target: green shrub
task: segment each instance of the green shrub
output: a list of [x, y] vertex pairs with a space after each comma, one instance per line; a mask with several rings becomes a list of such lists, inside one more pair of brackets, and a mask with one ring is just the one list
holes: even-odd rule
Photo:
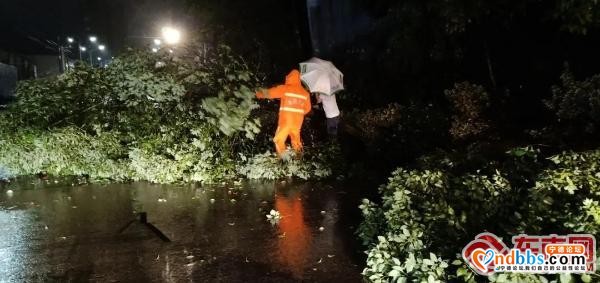
[[363, 245], [367, 246], [372, 243], [379, 233], [383, 231], [385, 222], [383, 218], [383, 211], [373, 202], [367, 199], [363, 199], [362, 203], [359, 207], [361, 211], [362, 215], [364, 219], [360, 226], [358, 227], [357, 234], [362, 241]]
[[381, 108], [369, 109], [362, 112], [355, 111], [349, 115], [354, 121], [354, 124], [361, 133], [360, 136], [364, 139], [370, 141], [374, 141], [380, 138], [383, 133], [382, 129], [394, 127], [398, 123], [401, 117], [403, 108], [400, 104], [394, 103]]
[[[359, 235], [368, 248], [367, 266], [362, 273], [373, 282], [397, 281], [401, 282], [454, 281], [476, 282], [474, 275], [464, 264], [459, 254], [465, 244], [472, 240], [475, 235], [485, 231], [490, 231], [504, 238], [521, 233], [534, 235], [580, 233], [598, 233], [600, 216], [599, 172], [600, 150], [579, 153], [567, 152], [550, 157], [551, 164], [537, 159], [539, 152], [529, 147], [509, 151], [510, 157], [505, 164], [490, 163], [490, 167], [472, 172], [454, 172], [453, 168], [430, 170], [414, 170], [398, 169], [379, 190], [383, 201], [378, 205], [366, 199], [360, 207], [364, 220], [358, 230]], [[489, 278], [491, 282], [547, 282], [543, 275], [499, 274]], [[514, 170], [505, 172], [501, 169], [516, 164], [522, 166], [544, 167], [539, 170]], [[532, 176], [522, 172], [532, 172], [535, 183], [518, 179]]]
[[546, 102], [547, 107], [554, 112], [559, 122], [566, 126], [569, 131], [588, 133], [597, 133], [600, 120], [600, 75], [596, 75], [578, 82], [568, 70], [561, 75], [561, 84], [552, 87], [552, 98]]
[[360, 111], [356, 110], [346, 117], [345, 123], [351, 134], [360, 138], [367, 147], [369, 154], [377, 158], [379, 164], [388, 164], [392, 167], [398, 166], [399, 161], [405, 161], [414, 159], [439, 146], [446, 145], [448, 140], [447, 129], [447, 120], [443, 111], [433, 104], [411, 102], [405, 105], [390, 104], [385, 107], [370, 110]]
[[[544, 223], [548, 225], [561, 226], [563, 231], [568, 232], [590, 233], [595, 234], [600, 232], [600, 227], [597, 221], [597, 204], [600, 194], [600, 150], [595, 150], [580, 153], [572, 152], [565, 152], [549, 158], [552, 162], [553, 166], [541, 172], [537, 178], [531, 200], [536, 205], [531, 205], [530, 209], [535, 212], [535, 222], [528, 225], [532, 228], [541, 230], [545, 227], [538, 224]], [[543, 211], [556, 211], [561, 213], [548, 214]]]

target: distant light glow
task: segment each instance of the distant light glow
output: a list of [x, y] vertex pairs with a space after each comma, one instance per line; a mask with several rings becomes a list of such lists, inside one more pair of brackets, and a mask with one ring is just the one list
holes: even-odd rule
[[173, 53], [174, 51], [171, 49], [169, 49], [169, 53]]
[[68, 44], [69, 43], [73, 43], [74, 41], [75, 40], [71, 37], [67, 37]]
[[97, 57], [97, 60], [100, 61], [103, 59], [101, 57]]
[[97, 37], [95, 36], [90, 36], [89, 39], [90, 42], [95, 43], [97, 41]]
[[174, 28], [170, 27], [163, 27], [161, 31], [162, 31], [162, 35], [164, 39], [167, 44], [178, 44], [181, 38], [181, 34], [180, 31]]
[[105, 49], [105, 45], [98, 45], [98, 49], [101, 51], [104, 51]]
[[88, 49], [84, 46], [80, 46], [80, 50], [84, 52]]
[[162, 41], [159, 39], [154, 39], [153, 41], [155, 45], [161, 45]]
[[158, 49], [156, 48], [152, 48], [152, 52], [156, 53], [157, 51], [158, 53]]

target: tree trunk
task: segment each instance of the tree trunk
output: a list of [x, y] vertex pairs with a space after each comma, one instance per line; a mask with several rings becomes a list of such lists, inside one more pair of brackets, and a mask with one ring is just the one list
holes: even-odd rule
[[294, 0], [293, 3], [294, 11], [296, 15], [296, 21], [298, 29], [298, 34], [300, 42], [302, 49], [302, 54], [304, 58], [311, 58], [314, 54], [313, 46], [311, 38], [309, 18], [308, 17], [308, 8], [306, 0]]
[[497, 85], [494, 73], [493, 66], [491, 60], [489, 49], [487, 42], [486, 40], [484, 43], [484, 45], [485, 53], [487, 66], [488, 68], [488, 72], [493, 89], [495, 90], [497, 89]]

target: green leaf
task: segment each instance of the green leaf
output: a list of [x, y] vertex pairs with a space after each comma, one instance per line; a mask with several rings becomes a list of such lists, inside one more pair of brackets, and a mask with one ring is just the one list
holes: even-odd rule
[[499, 274], [495, 281], [495, 282], [502, 283], [507, 282], [508, 277], [507, 274], [501, 273], [503, 274]]
[[559, 282], [562, 283], [569, 283], [573, 282], [573, 278], [572, 278], [571, 274], [565, 273], [561, 273], [559, 276]]
[[587, 283], [592, 281], [592, 277], [588, 274], [582, 274], [581, 277], [582, 282], [583, 282]]

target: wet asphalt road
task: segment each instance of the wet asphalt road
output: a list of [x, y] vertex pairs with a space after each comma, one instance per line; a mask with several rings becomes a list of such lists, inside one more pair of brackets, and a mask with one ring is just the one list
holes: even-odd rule
[[[361, 282], [361, 247], [357, 245], [354, 233], [356, 224], [360, 221], [357, 211], [359, 200], [345, 189], [314, 183], [268, 183], [222, 186], [209, 189], [192, 185], [169, 186], [141, 183], [104, 185], [100, 184], [65, 185], [63, 181], [56, 183], [52, 180], [22, 179], [0, 187], [0, 282], [240, 282]], [[150, 222], [172, 241], [166, 243], [143, 224], [136, 220], [120, 234], [119, 230], [135, 219], [138, 212], [146, 212]], [[279, 211], [282, 217], [274, 226], [265, 218], [272, 208]]]

